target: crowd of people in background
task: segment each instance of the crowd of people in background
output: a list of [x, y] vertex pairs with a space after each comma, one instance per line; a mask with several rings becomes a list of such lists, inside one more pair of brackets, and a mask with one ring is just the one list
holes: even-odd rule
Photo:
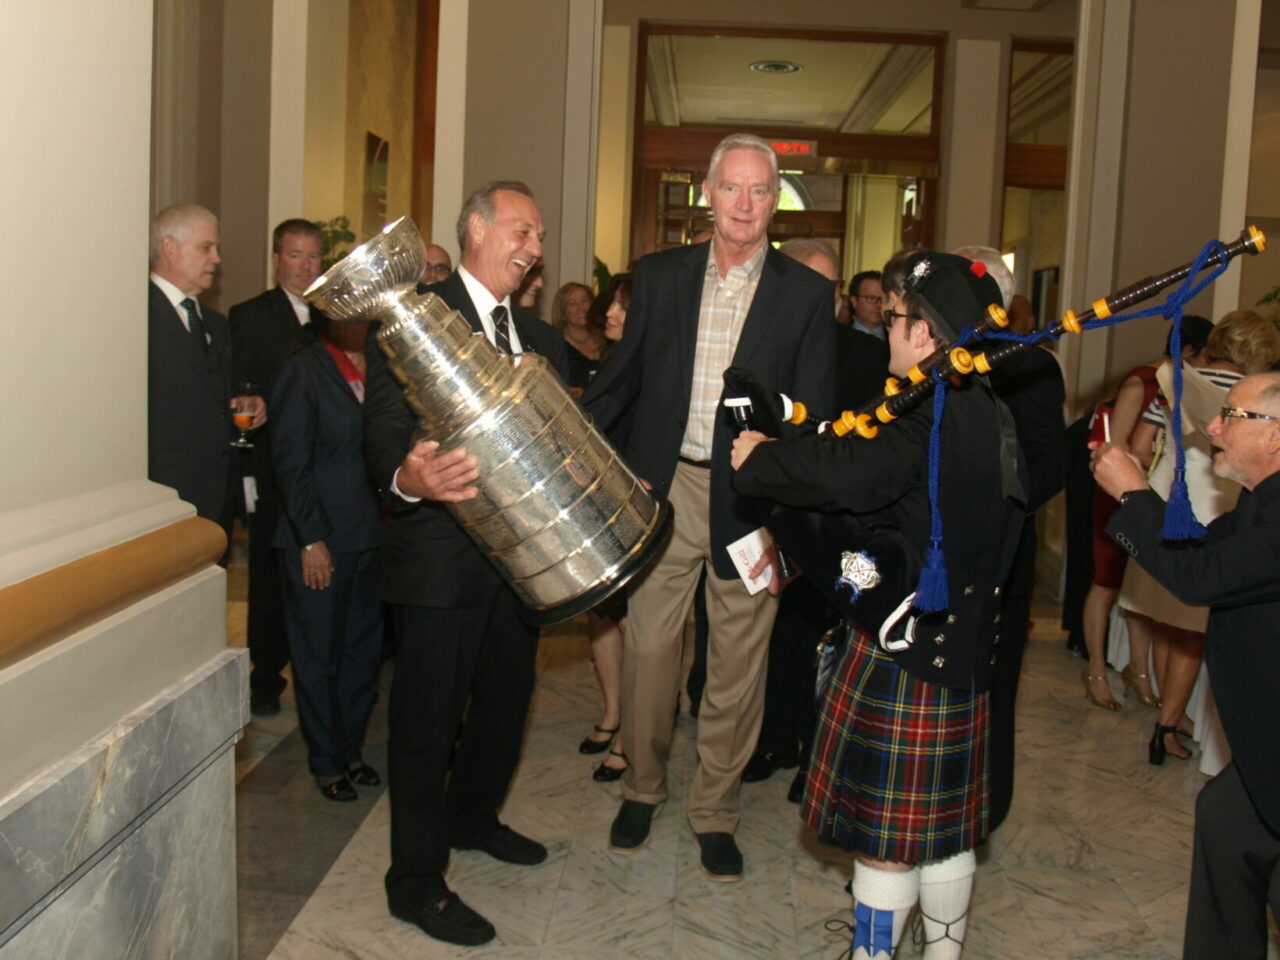
[[[1280, 362], [1280, 329], [1253, 311], [1181, 319], [1181, 352], [1133, 369], [1091, 418], [1106, 427], [1087, 450], [1082, 425], [1064, 431], [1064, 379], [1052, 352], [1034, 347], [964, 389], [947, 390], [941, 423], [929, 402], [902, 416], [876, 443], [859, 445], [785, 425], [740, 432], [721, 408], [725, 368], [744, 368], [763, 396], [802, 395], [825, 419], [859, 408], [949, 344], [992, 303], [1006, 306], [1019, 334], [1037, 323], [997, 250], [970, 246], [950, 253], [910, 249], [843, 282], [842, 257], [826, 240], [767, 241], [779, 186], [776, 156], [758, 137], [735, 133], [715, 148], [703, 190], [714, 225], [708, 239], [648, 255], [598, 289], [581, 281], [562, 284], [540, 320], [543, 226], [533, 193], [520, 181], [490, 182], [469, 196], [457, 219], [458, 267], [440, 244], [425, 244], [420, 290], [438, 295], [502, 353], [542, 353], [635, 472], [674, 505], [674, 534], [648, 572], [585, 615], [602, 709], [577, 749], [601, 759], [592, 779], [620, 783], [620, 803], [606, 842], [616, 855], [640, 854], [665, 803], [687, 621], [700, 600], [696, 764], [684, 806], [708, 878], [736, 882], [747, 869], [737, 838], [740, 787], [795, 768], [787, 795], [821, 839], [854, 852], [851, 957], [893, 953], [911, 911], [918, 908], [929, 960], [960, 955], [979, 847], [1012, 805], [1014, 708], [1035, 576], [1035, 514], [1092, 453], [1100, 478], [1093, 501], [1074, 508], [1074, 562], [1089, 571], [1064, 614], [1087, 661], [1081, 679], [1089, 704], [1117, 711], [1108, 673], [1107, 625], [1117, 602], [1127, 621], [1130, 652], [1119, 679], [1156, 718], [1149, 762], [1190, 757], [1187, 705], [1209, 642], [1212, 680], [1218, 597], [1244, 576], [1206, 592], [1185, 571], [1200, 554], [1174, 557], [1136, 527], [1138, 510], [1169, 494], [1182, 458], [1195, 516], [1212, 527], [1210, 554], [1250, 535], [1223, 522], [1270, 505], [1241, 491], [1270, 490], [1280, 388], [1262, 374]], [[448, 943], [483, 944], [497, 931], [446, 884], [450, 849], [477, 849], [515, 866], [542, 862], [547, 849], [498, 819], [518, 757], [534, 678], [537, 626], [444, 506], [476, 495], [475, 460], [417, 435], [415, 417], [363, 323], [334, 323], [304, 298], [321, 271], [321, 230], [302, 218], [282, 221], [271, 239], [276, 286], [221, 315], [199, 302], [219, 263], [218, 220], [208, 209], [186, 204], [161, 211], [151, 225], [149, 472], [229, 532], [235, 516], [248, 519], [251, 712], [277, 714], [290, 663], [309, 770], [323, 799], [347, 803], [383, 780], [361, 753], [386, 635], [395, 641], [389, 756], [392, 861], [385, 885], [391, 914]], [[1245, 840], [1201, 810], [1187, 944], [1220, 944], [1232, 910], [1199, 910], [1235, 862], [1226, 846], [1273, 849], [1277, 819], [1256, 791], [1280, 786], [1280, 767], [1247, 751], [1212, 790], [1257, 809]], [[767, 544], [747, 583], [726, 548], [762, 526], [784, 530], [786, 513], [821, 511], [809, 575], [784, 580], [776, 546]], [[1246, 743], [1252, 691], [1222, 712], [1233, 747]], [[1274, 584], [1253, 586], [1242, 603], [1273, 610]], [[825, 687], [812, 651], [822, 638], [832, 657]], [[1248, 683], [1234, 664], [1220, 669], [1233, 685]], [[1275, 539], [1257, 560], [1275, 571]], [[1173, 390], [1173, 364], [1183, 365], [1181, 394]], [[944, 598], [930, 607], [925, 583]], [[1223, 470], [1226, 455], [1249, 463]]]

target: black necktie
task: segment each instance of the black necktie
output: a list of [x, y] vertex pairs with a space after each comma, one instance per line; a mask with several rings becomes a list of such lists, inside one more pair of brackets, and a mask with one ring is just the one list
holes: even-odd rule
[[493, 321], [495, 333], [495, 344], [500, 351], [508, 355], [512, 353], [510, 338], [508, 312], [506, 307], [500, 304], [493, 309], [491, 316]]
[[191, 298], [185, 298], [179, 304], [186, 310], [191, 334], [196, 337], [201, 349], [207, 352], [208, 344], [204, 322], [198, 311], [195, 301]]

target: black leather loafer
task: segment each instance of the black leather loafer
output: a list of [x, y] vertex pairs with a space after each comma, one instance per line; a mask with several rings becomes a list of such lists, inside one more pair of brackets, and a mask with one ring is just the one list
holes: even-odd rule
[[701, 864], [704, 870], [711, 879], [720, 882], [733, 882], [743, 879], [743, 859], [732, 834], [725, 832], [707, 832], [696, 834], [701, 850]]
[[318, 784], [320, 791], [327, 800], [338, 802], [353, 802], [358, 798], [358, 794], [350, 782], [345, 776], [329, 784]]
[[369, 765], [362, 763], [348, 769], [347, 778], [355, 785], [375, 787], [381, 785], [382, 781], [377, 771]]
[[496, 828], [484, 835], [471, 839], [452, 843], [453, 847], [460, 850], [474, 849], [485, 853], [501, 861], [518, 865], [535, 865], [547, 860], [547, 850], [545, 846], [520, 834], [503, 824], [499, 824]]
[[771, 753], [755, 752], [744, 769], [742, 777], [743, 781], [749, 783], [767, 780], [777, 771], [781, 769], [789, 769], [797, 766], [798, 761], [794, 760], [786, 761]]
[[399, 920], [416, 925], [429, 936], [440, 941], [467, 946], [481, 945], [492, 940], [496, 934], [494, 926], [482, 916], [468, 906], [454, 892], [448, 892], [442, 899], [430, 904], [405, 904], [389, 899], [389, 912]]
[[624, 800], [610, 828], [609, 847], [611, 851], [627, 854], [637, 852], [648, 840], [651, 822], [660, 805], [631, 800]]

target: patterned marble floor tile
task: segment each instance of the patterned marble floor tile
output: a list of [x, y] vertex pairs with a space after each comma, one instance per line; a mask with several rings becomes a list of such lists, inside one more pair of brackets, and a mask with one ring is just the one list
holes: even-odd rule
[[[502, 818], [515, 828], [549, 844], [549, 860], [535, 869], [511, 867], [474, 852], [456, 854], [448, 878], [466, 900], [497, 923], [499, 939], [487, 947], [463, 949], [437, 943], [387, 915], [381, 880], [387, 865], [388, 800], [381, 796], [271, 955], [274, 960], [490, 957], [568, 960], [711, 960], [746, 957], [835, 959], [848, 945], [848, 934], [827, 934], [823, 921], [848, 917], [849, 853], [821, 845], [785, 798], [791, 771], [742, 788], [739, 836], [748, 876], [738, 884], [715, 884], [703, 874], [683, 805], [696, 763], [696, 722], [683, 711], [676, 720], [668, 773], [670, 798], [642, 852], [626, 857], [607, 851], [608, 829], [621, 801], [619, 784], [593, 784], [589, 774], [600, 758], [577, 754], [577, 744], [599, 718], [600, 698], [582, 638], [567, 631], [539, 674], [523, 757]], [[1014, 957], [1154, 960], [1177, 955], [1184, 909], [1194, 795], [1206, 779], [1189, 763], [1149, 767], [1144, 750], [1154, 715], [1129, 700], [1118, 714], [1095, 709], [1084, 700], [1077, 677], [1084, 663], [1063, 650], [1054, 622], [1039, 622], [1027, 652], [1019, 703], [1015, 807], [981, 852], [965, 960]], [[272, 763], [271, 724], [263, 723], [257, 755]], [[276, 744], [290, 734], [292, 721], [284, 720]], [[908, 943], [900, 956], [919, 956]]]

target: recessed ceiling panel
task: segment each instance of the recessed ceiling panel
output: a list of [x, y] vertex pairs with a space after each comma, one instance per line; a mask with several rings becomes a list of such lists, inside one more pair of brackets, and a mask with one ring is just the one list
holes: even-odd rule
[[[646, 122], [670, 126], [687, 125], [796, 126], [830, 131], [928, 134], [933, 83], [933, 45], [863, 43], [782, 38], [728, 37], [653, 34], [649, 36], [646, 78]], [[763, 72], [751, 66], [762, 61], [797, 65], [793, 72]]]

